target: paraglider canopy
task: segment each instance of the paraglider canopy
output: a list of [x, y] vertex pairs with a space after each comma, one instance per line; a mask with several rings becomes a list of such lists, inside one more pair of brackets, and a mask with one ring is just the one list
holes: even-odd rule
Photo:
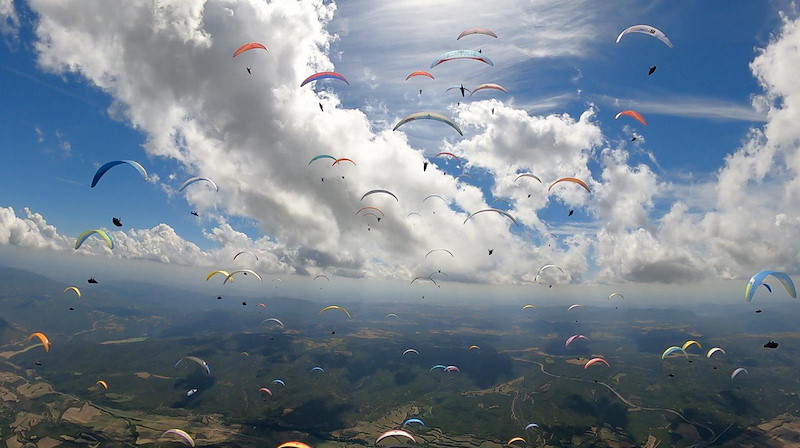
[[654, 27], [647, 25], [636, 25], [625, 29], [618, 36], [616, 40], [616, 44], [620, 42], [623, 36], [630, 33], [640, 33], [649, 35], [654, 37], [658, 39], [671, 48], [673, 47], [672, 43], [663, 32]]
[[786, 290], [792, 298], [796, 298], [797, 296], [795, 285], [790, 277], [786, 273], [769, 270], [764, 270], [755, 274], [750, 280], [745, 289], [745, 298], [747, 302], [751, 301], [757, 288], [761, 285], [766, 277], [771, 275], [780, 281]]
[[96, 234], [102, 238], [106, 243], [110, 249], [114, 249], [114, 242], [112, 238], [106, 231], [99, 229], [91, 229], [85, 231], [79, 235], [74, 246], [75, 250], [79, 248], [90, 235]]
[[234, 52], [233, 57], [235, 57], [244, 52], [255, 49], [262, 49], [268, 52], [268, 50], [263, 44], [256, 42], [252, 42], [243, 45]]
[[98, 169], [93, 179], [91, 184], [91, 188], [94, 188], [100, 179], [107, 171], [116, 166], [122, 164], [127, 164], [135, 168], [143, 176], [145, 180], [148, 180], [148, 175], [146, 171], [142, 165], [135, 161], [131, 160], [115, 160], [117, 161], [112, 161], [105, 164]]
[[494, 32], [488, 29], [484, 28], [473, 28], [462, 31], [457, 38], [458, 41], [463, 37], [470, 35], [479, 34], [486, 35], [494, 38], [498, 37]]
[[349, 83], [346, 78], [342, 75], [336, 72], [319, 72], [310, 76], [303, 81], [300, 86], [301, 87], [313, 81], [324, 79], [337, 79], [342, 81], [349, 85]]
[[463, 136], [463, 133], [456, 123], [451, 119], [441, 114], [433, 112], [418, 112], [409, 115], [403, 119], [394, 126], [393, 131], [395, 131], [400, 127], [406, 123], [416, 120], [426, 119], [439, 121], [447, 124], [457, 131], [461, 135]]
[[459, 59], [470, 59], [480, 61], [494, 67], [493, 61], [488, 57], [479, 52], [472, 50], [457, 50], [444, 53], [438, 58], [433, 61], [430, 68], [432, 68], [444, 62]]

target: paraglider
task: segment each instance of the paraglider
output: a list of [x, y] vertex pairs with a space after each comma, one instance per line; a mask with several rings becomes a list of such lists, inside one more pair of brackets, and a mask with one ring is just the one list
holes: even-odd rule
[[567, 310], [567, 311], [571, 311], [571, 310], [579, 308], [583, 308], [583, 306], [579, 304], [574, 304], [570, 306], [569, 306]]
[[439, 121], [449, 125], [454, 129], [463, 137], [463, 133], [456, 123], [451, 119], [441, 114], [433, 112], [418, 112], [409, 115], [403, 119], [394, 126], [393, 131], [395, 131], [403, 125], [411, 121], [426, 119]]
[[397, 314], [393, 313], [390, 313], [385, 316], [385, 318], [395, 317], [394, 318], [398, 320], [399, 320], [399, 316]]
[[91, 229], [85, 231], [78, 236], [74, 247], [76, 251], [86, 240], [90, 235], [96, 234], [102, 238], [106, 243], [110, 249], [114, 249], [114, 242], [112, 238], [106, 231], [99, 229]]
[[406, 81], [413, 77], [419, 76], [423, 76], [428, 77], [431, 79], [436, 79], [430, 73], [423, 71], [415, 71], [410, 74], [406, 77]]
[[[207, 275], [206, 280], [207, 281], [212, 277], [217, 274], [220, 274], [225, 276], [226, 278], [230, 276], [230, 275], [227, 271], [221, 270], [216, 270]], [[231, 282], [233, 282], [233, 279], [231, 279]]]
[[92, 276], [86, 281], [91, 284], [95, 284], [100, 283]]
[[323, 111], [324, 113], [324, 107], [322, 103], [320, 102], [319, 101], [318, 105], [322, 113]]
[[567, 348], [571, 343], [577, 339], [583, 339], [587, 341], [591, 340], [587, 337], [581, 334], [577, 334], [568, 338], [565, 343], [565, 348]]
[[505, 444], [510, 446], [511, 445], [515, 442], [522, 442], [523, 444], [527, 444], [526, 440], [524, 438], [520, 437], [514, 437]]
[[96, 385], [100, 385], [101, 386], [105, 389], [107, 390], [109, 387], [106, 381], [102, 380], [98, 380], [96, 383]]
[[337, 310], [341, 311], [349, 318], [351, 317], [350, 313], [344, 308], [339, 306], [333, 305], [332, 305], [324, 307], [322, 310], [319, 311], [318, 315], [322, 315], [325, 312], [331, 310]]
[[522, 307], [522, 309], [523, 311], [527, 309], [536, 309], [536, 306], [535, 306], [531, 304], [527, 304]]
[[742, 367], [735, 369], [731, 375], [731, 380], [732, 380], [741, 373], [743, 372], [748, 375], [749, 375], [749, 372], [744, 368], [740, 368]]
[[356, 215], [364, 211], [373, 210], [381, 214], [381, 215], [378, 219], [379, 222], [381, 218], [386, 216], [385, 214], [384, 216], [383, 211], [377, 207], [367, 206], [366, 207], [362, 207], [356, 211]]
[[163, 438], [168, 435], [175, 435], [181, 438], [181, 440], [191, 447], [195, 447], [195, 442], [191, 436], [183, 430], [174, 428], [175, 429], [170, 429], [164, 432], [159, 438]]
[[371, 190], [364, 194], [361, 198], [362, 202], [367, 196], [369, 196], [373, 194], [381, 193], [389, 195], [396, 199], [399, 203], [399, 200], [396, 195], [391, 192], [387, 190], [379, 189], [375, 189], [377, 190]]
[[214, 187], [216, 191], [220, 191], [218, 185], [210, 179], [206, 177], [192, 177], [184, 182], [179, 188], [179, 192], [181, 192], [190, 185], [199, 182], [204, 181], [210, 183], [212, 187]]
[[95, 174], [91, 184], [91, 188], [94, 188], [100, 179], [107, 171], [116, 166], [122, 164], [127, 164], [133, 167], [143, 176], [146, 181], [148, 180], [148, 175], [146, 171], [142, 165], [135, 161], [131, 160], [115, 160], [107, 163], [100, 167]]
[[493, 253], [493, 249], [489, 249], [488, 251], [488, 255], [490, 255], [490, 257]]
[[426, 426], [424, 422], [421, 420], [417, 418], [411, 418], [407, 420], [401, 425], [404, 427], [412, 423], [417, 423], [423, 426]]
[[797, 298], [796, 288], [791, 278], [786, 274], [787, 273], [769, 270], [764, 270], [755, 274], [748, 283], [745, 290], [745, 296], [746, 302], [751, 302], [756, 290], [767, 276], [772, 276], [779, 280], [792, 298]]
[[330, 281], [330, 278], [328, 276], [321, 274], [319, 274], [315, 276], [313, 280], [316, 280], [322, 278], [327, 280]]
[[410, 283], [410, 284], [414, 284], [417, 280], [427, 280], [433, 283], [438, 286], [438, 284], [434, 279], [429, 276], [425, 277], [426, 276], [418, 276], [420, 277], [415, 277]]
[[335, 161], [337, 158], [330, 155], [325, 154], [321, 154], [314, 157], [309, 161], [308, 165], [309, 165], [313, 162], [320, 159], [326, 159], [324, 158], [330, 159]]
[[557, 184], [561, 182], [572, 182], [577, 184], [581, 186], [589, 192], [591, 193], [591, 191], [587, 184], [583, 181], [577, 178], [569, 177], [564, 177], [566, 178], [561, 178], [552, 183], [548, 188], [548, 192], [549, 191]]
[[452, 372], [454, 371], [460, 373], [459, 367], [452, 365], [450, 366], [445, 367], [444, 371], [447, 372]]
[[505, 88], [498, 84], [492, 83], [486, 83], [478, 86], [471, 92], [471, 97], [475, 93], [482, 90], [491, 89], [501, 91], [505, 93], [509, 93], [508, 92]]
[[112, 217], [112, 223], [117, 227], [122, 227], [123, 225], [121, 222], [121, 218]]
[[476, 60], [487, 64], [491, 66], [495, 66], [491, 59], [479, 52], [472, 50], [456, 50], [454, 51], [446, 52], [432, 62], [430, 69], [444, 62], [460, 59], [467, 59]]
[[194, 388], [187, 391], [186, 396], [189, 397], [197, 393], [198, 389]]
[[304, 443], [297, 441], [291, 441], [282, 444], [277, 447], [278, 448], [313, 448], [308, 445]]
[[460, 161], [460, 158], [456, 155], [451, 152], [440, 152], [433, 156], [434, 158], [442, 156], [448, 156], [459, 161]]
[[428, 258], [428, 256], [435, 252], [441, 251], [446, 253], [450, 255], [450, 256], [454, 258], [454, 256], [452, 252], [446, 249], [434, 249], [430, 251], [425, 255], [425, 258]]
[[197, 217], [199, 217], [199, 215], [196, 211], [192, 211], [191, 214]]
[[713, 354], [719, 352], [723, 353], [721, 354], [726, 354], [726, 353], [723, 348], [715, 347], [709, 350], [706, 356], [709, 360]]
[[282, 328], [285, 328], [285, 326], [283, 323], [283, 322], [276, 318], [272, 317], [271, 317], [262, 321], [261, 324], [262, 325], [268, 322], [273, 322], [278, 325]]
[[38, 338], [42, 344], [43, 348], [44, 348], [45, 352], [49, 352], [50, 347], [50, 343], [48, 339], [44, 333], [39, 332], [35, 332], [30, 335], [29, 335], [28, 339], [29, 341], [33, 339], [34, 338]]
[[607, 361], [602, 358], [597, 357], [599, 358], [594, 358], [590, 360], [585, 364], [584, 369], [588, 369], [588, 367], [597, 363], [603, 363], [610, 367], [610, 365]]
[[687, 360], [689, 359], [688, 354], [683, 348], [676, 346], [671, 346], [664, 351], [661, 356], [662, 361], [668, 357], [668, 356], [674, 353], [679, 352], [683, 353]]
[[316, 371], [320, 372], [325, 373], [324, 369], [318, 366], [316, 366], [312, 368], [311, 367], [310, 372], [314, 372]]
[[658, 66], [654, 66], [656, 65], [650, 67], [648, 72], [648, 76], [650, 76], [656, 71], [657, 67]]
[[267, 388], [265, 387], [261, 387], [259, 390], [259, 392], [263, 392], [271, 396], [273, 395], [271, 391]]
[[63, 292], [65, 293], [70, 290], [74, 291], [79, 299], [80, 297], [81, 299], [81, 293], [79, 289], [77, 287], [73, 286], [67, 286], [69, 287], [65, 288]]
[[620, 116], [629, 116], [635, 119], [641, 123], [642, 125], [646, 126], [647, 124], [643, 116], [637, 112], [632, 110], [626, 110], [621, 112], [620, 112], [615, 116], [615, 120], [619, 119]]
[[764, 346], [764, 348], [769, 348], [773, 349], [778, 347], [779, 344], [772, 339], [770, 339]]
[[696, 345], [699, 347], [698, 348], [702, 349], [702, 347], [700, 343], [694, 340], [688, 340], [683, 344], [682, 348], [685, 352], [691, 345]]
[[300, 88], [307, 84], [311, 82], [323, 79], [337, 79], [344, 82], [349, 85], [349, 83], [344, 76], [338, 73], [334, 72], [320, 72], [312, 75], [307, 78], [301, 83]]
[[470, 35], [479, 34], [485, 35], [496, 38], [498, 37], [494, 32], [488, 29], [484, 28], [472, 28], [466, 30], [459, 34], [456, 40], [459, 40], [463, 37]]
[[450, 90], [457, 89], [461, 91], [462, 97], [465, 97], [465, 92], [471, 92], [470, 90], [466, 88], [463, 84], [458, 85], [452, 86], [447, 89], [446, 88], [446, 93], [450, 91]]
[[259, 274], [252, 270], [246, 269], [242, 269], [244, 270], [239, 270], [231, 272], [225, 279], [223, 283], [224, 284], [226, 284], [230, 279], [231, 283], [233, 280], [233, 276], [238, 273], [251, 274], [253, 275], [261, 281], [263, 282], [262, 278]]
[[537, 176], [531, 173], [521, 173], [523, 174], [519, 174], [515, 179], [515, 182], [521, 178], [526, 177], [528, 177], [536, 180], [540, 183], [542, 183], [541, 179]]
[[180, 364], [181, 362], [185, 360], [194, 362], [200, 366], [204, 368], [208, 375], [210, 375], [210, 366], [203, 360], [197, 357], [193, 356], [187, 356], [182, 358], [177, 361], [174, 367], [177, 368]]
[[345, 162], [346, 161], [351, 163], [354, 165], [356, 165], [356, 163], [352, 160], [348, 158], [339, 158], [334, 161], [331, 166], [333, 166], [341, 162]]
[[404, 356], [407, 354], [413, 353], [419, 355], [419, 352], [415, 349], [411, 348], [404, 351], [402, 355]]
[[233, 54], [233, 58], [244, 52], [255, 49], [260, 49], [264, 50], [268, 52], [268, 50], [263, 44], [256, 42], [251, 42], [240, 46]]
[[279, 384], [285, 387], [286, 386], [284, 381], [280, 379], [276, 379], [272, 380], [271, 384]]
[[493, 212], [498, 213], [505, 216], [511, 220], [515, 225], [519, 226], [519, 224], [513, 216], [507, 212], [503, 210], [492, 208], [480, 210], [471, 214], [466, 218], [462, 224], [466, 224], [472, 217], [478, 214], [486, 212]]
[[674, 47], [670, 41], [664, 33], [656, 28], [648, 25], [636, 25], [627, 28], [620, 33], [616, 40], [617, 45], [624, 35], [631, 33], [640, 33], [649, 35], [654, 37], [658, 39], [671, 48]]
[[444, 365], [438, 364], [431, 367], [429, 371], [432, 371], [436, 369], [441, 368], [442, 370], [446, 369], [446, 366]]
[[246, 72], [247, 70], [248, 74], [252, 74], [251, 69], [250, 67], [246, 67]]
[[476, 345], [472, 345], [467, 349], [470, 350], [480, 350], [480, 347]]
[[258, 256], [254, 253], [250, 251], [242, 251], [235, 254], [233, 258], [235, 261], [237, 257], [243, 254], [248, 254], [252, 256], [257, 260], [255, 261], [259, 261], [259, 260]]
[[413, 436], [409, 433], [403, 430], [391, 430], [386, 432], [385, 432], [378, 437], [375, 442], [376, 446], [382, 440], [388, 437], [405, 437], [416, 443], [416, 441]]
[[569, 210], [568, 216], [572, 216], [574, 212], [574, 210]]
[[624, 297], [621, 293], [616, 292], [612, 293], [608, 296], [608, 298], [609, 302], [614, 296], [618, 296], [622, 299], [624, 299]]
[[423, 171], [425, 172], [427, 169], [429, 162], [425, 161], [424, 163], [423, 161]]
[[539, 428], [539, 425], [535, 423], [529, 423], [525, 428], [526, 432], [528, 429], [535, 428]]

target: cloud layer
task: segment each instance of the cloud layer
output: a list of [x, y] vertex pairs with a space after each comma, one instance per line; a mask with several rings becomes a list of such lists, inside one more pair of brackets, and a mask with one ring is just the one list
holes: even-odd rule
[[[632, 161], [631, 154], [642, 147], [609, 142], [590, 103], [579, 116], [558, 113], [535, 115], [509, 101], [485, 100], [444, 108], [452, 102], [395, 96], [403, 105], [394, 107], [352, 93], [377, 87], [380, 79], [402, 79], [421, 56], [389, 58], [356, 44], [353, 53], [376, 55], [351, 75], [351, 87], [331, 80], [299, 88], [300, 81], [313, 72], [334, 69], [351, 54], [331, 54], [331, 45], [343, 38], [384, 46], [390, 52], [399, 32], [410, 37], [403, 46], [428, 51], [435, 43], [419, 41], [414, 29], [398, 30], [397, 21], [383, 23], [386, 17], [438, 13], [430, 1], [384, 4], [393, 14], [377, 10], [373, 2], [351, 2], [342, 7], [357, 14], [358, 23], [368, 21], [384, 31], [367, 40], [352, 16], [333, 22], [338, 7], [334, 2], [283, 0], [269, 2], [177, 0], [169, 2], [134, 0], [108, 8], [105, 0], [64, 3], [56, 0], [30, 0], [37, 15], [35, 49], [40, 67], [52, 73], [78, 73], [114, 98], [113, 112], [148, 137], [144, 149], [150, 157], [174, 160], [181, 167], [164, 188], [172, 194], [182, 178], [205, 175], [220, 185], [220, 194], [198, 183], [186, 190], [186, 198], [197, 210], [220, 213], [220, 224], [205, 234], [220, 247], [208, 252], [178, 236], [169, 224], [114, 234], [118, 245], [113, 256], [210, 266], [225, 262], [242, 249], [260, 253], [259, 270], [277, 273], [326, 273], [350, 277], [407, 280], [445, 267], [450, 280], [493, 283], [529, 283], [543, 264], [559, 264], [568, 274], [546, 279], [555, 282], [684, 282], [704, 278], [741, 278], [764, 266], [794, 272], [799, 268], [797, 232], [800, 221], [799, 139], [800, 89], [792, 73], [800, 61], [798, 21], [786, 18], [782, 29], [750, 66], [763, 91], [753, 102], [767, 121], [726, 158], [714, 179], [696, 188], [716, 191], [711, 209], [699, 210], [673, 193], [681, 187], [664, 182], [647, 164]], [[485, 17], [500, 35], [511, 37], [491, 55], [508, 63], [505, 71], [528, 58], [584, 56], [596, 25], [593, 9], [577, 2], [566, 9], [518, 2], [503, 11], [516, 19]], [[0, 210], [0, 242], [17, 246], [69, 250], [72, 243], [27, 208], [22, 218], [9, 208]], [[462, 139], [441, 122], [407, 123], [401, 132], [390, 132], [396, 111], [414, 111], [425, 105], [452, 115], [467, 135]], [[464, 174], [489, 177], [488, 193], [432, 165], [423, 173], [423, 160], [442, 149], [460, 155]], [[555, 207], [582, 209], [592, 221], [581, 229], [550, 225], [541, 218], [543, 210]], [[227, 225], [226, 217], [255, 218], [264, 237], [253, 239]], [[485, 67], [454, 65], [436, 74], [446, 79], [486, 76]], [[508, 209], [523, 225], [520, 229], [498, 214], [485, 213], [463, 224], [468, 213], [489, 207]], [[251, 51], [231, 59], [232, 50], [249, 41], [262, 41], [270, 51]], [[547, 191], [550, 182], [565, 176], [584, 179], [593, 191], [591, 195], [575, 184], [560, 184]], [[697, 112], [727, 118], [740, 118], [745, 112], [720, 103], [718, 110]], [[354, 159], [356, 165], [307, 161], [322, 153]], [[385, 215], [380, 221], [354, 213], [363, 206], [377, 206]], [[447, 248], [457, 256], [442, 260], [424, 255], [433, 248]], [[359, 199], [370, 189], [390, 189], [400, 200], [381, 194]], [[543, 180], [515, 179], [521, 172], [532, 172]], [[543, 15], [559, 29], [540, 30]], [[89, 244], [85, 252], [107, 252], [98, 244]], [[360, 108], [344, 107], [343, 101], [364, 101]], [[445, 199], [422, 201], [433, 193]], [[509, 22], [529, 31], [507, 28]]]

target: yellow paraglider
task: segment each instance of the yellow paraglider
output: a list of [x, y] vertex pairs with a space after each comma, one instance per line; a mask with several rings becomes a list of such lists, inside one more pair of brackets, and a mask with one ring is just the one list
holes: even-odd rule
[[103, 388], [107, 390], [109, 387], [107, 383], [103, 380], [98, 380], [96, 383], [96, 385], [100, 385], [104, 387]]
[[221, 274], [225, 276], [227, 280], [229, 276], [232, 283], [234, 280], [227, 271], [221, 270], [217, 270], [212, 272], [206, 277], [206, 281], [207, 281], [216, 274]]
[[80, 297], [81, 299], [81, 294], [80, 290], [76, 287], [74, 286], [70, 286], [66, 288], [65, 288], [63, 292], [65, 293], [70, 290], [74, 291], [79, 299]]
[[317, 314], [321, 315], [328, 310], [339, 310], [346, 314], [349, 319], [351, 316], [349, 312], [344, 308], [335, 305], [331, 305], [324, 308]]
[[702, 347], [700, 343], [694, 340], [688, 340], [683, 344], [682, 349], [685, 351], [693, 344], [698, 346], [698, 348], [702, 349]]
[[286, 442], [278, 446], [277, 448], [311, 448], [310, 446], [304, 443], [297, 441], [289, 441], [291, 442]]
[[511, 445], [515, 442], [520, 442], [527, 443], [526, 440], [520, 437], [514, 437], [507, 442], [506, 445]]

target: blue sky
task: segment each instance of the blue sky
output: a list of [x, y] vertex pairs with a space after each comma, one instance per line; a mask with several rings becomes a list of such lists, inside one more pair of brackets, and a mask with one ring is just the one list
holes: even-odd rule
[[[756, 141], [747, 132], [764, 127], [769, 115], [752, 107], [752, 96], [765, 93], [749, 64], [786, 28], [778, 11], [792, 11], [794, 6], [780, 2], [675, 2], [553, 5], [512, 1], [495, 11], [479, 6], [434, 5], [416, 1], [384, 6], [368, 1], [315, 2], [311, 5], [199, 2], [183, 1], [161, 12], [176, 29], [154, 27], [158, 17], [131, 24], [113, 21], [113, 8], [104, 3], [97, 14], [107, 22], [82, 21], [53, 1], [18, 2], [0, 50], [2, 152], [7, 155], [0, 186], [2, 207], [12, 207], [19, 222], [27, 220], [23, 207], [43, 216], [65, 242], [87, 228], [111, 227], [111, 216], [123, 217], [125, 236], [141, 252], [117, 257], [206, 266], [219, 264], [229, 252], [256, 248], [274, 254], [261, 268], [275, 274], [324, 273], [375, 280], [398, 280], [430, 268], [411, 254], [438, 245], [463, 245], [466, 259], [493, 247], [501, 256], [476, 262], [460, 261], [452, 268], [458, 281], [506, 285], [527, 283], [546, 261], [571, 266], [571, 276], [554, 282], [651, 282], [650, 269], [635, 253], [647, 253], [672, 267], [709, 258], [706, 272], [721, 280], [746, 277], [751, 268], [770, 260], [768, 254], [749, 262], [724, 263], [740, 236], [718, 234], [715, 223], [725, 213], [719, 173], [728, 170], [725, 157]], [[565, 151], [562, 176], [589, 175], [601, 190], [584, 197], [573, 191], [528, 200], [518, 185], [508, 185], [506, 168], [519, 172], [546, 166], [551, 151]], [[494, 195], [517, 194], [511, 211], [525, 222], [521, 229], [491, 218], [478, 223], [492, 230], [465, 229], [461, 239], [434, 233], [490, 202]], [[405, 202], [373, 232], [349, 212], [367, 204], [356, 200], [366, 188], [395, 188]], [[445, 217], [429, 217], [425, 236], [402, 218], [428, 194], [445, 194], [452, 207]], [[361, 161], [344, 182], [332, 183], [339, 174], [307, 164], [308, 154], [331, 153]], [[387, 132], [399, 118], [423, 109], [454, 117], [466, 131], [463, 139], [442, 123], [412, 122], [396, 133]], [[429, 70], [431, 60], [444, 51], [480, 48], [496, 62], [493, 68], [474, 61], [453, 61]], [[92, 190], [89, 181], [99, 165], [114, 159], [136, 159], [155, 177], [146, 183], [131, 167], [117, 166]], [[639, 33], [613, 43], [621, 29], [638, 23], [653, 25], [667, 33], [675, 48]], [[447, 175], [423, 174], [419, 161], [445, 149], [459, 153], [464, 164], [434, 162]], [[314, 70], [334, 69], [349, 78], [350, 86], [330, 80], [300, 89], [299, 81]], [[469, 88], [483, 82], [500, 83], [511, 93], [486, 91], [464, 99], [445, 88], [462, 82]], [[673, 239], [684, 227], [703, 226], [714, 241], [700, 248]], [[176, 191], [184, 179], [197, 175], [213, 176], [222, 190], [215, 196], [200, 183], [188, 196]], [[231, 60], [232, 46], [255, 40], [264, 42], [271, 52], [249, 52]], [[481, 25], [498, 31], [499, 39], [478, 35], [455, 40], [460, 30]], [[613, 118], [622, 109], [639, 110], [649, 122], [645, 128], [627, 117]], [[516, 163], [509, 149], [532, 146], [530, 158]], [[788, 186], [755, 176], [756, 188], [774, 190]], [[545, 229], [561, 236], [556, 248], [542, 247]], [[473, 189], [452, 180], [466, 165]], [[799, 262], [781, 255], [773, 264], [792, 271]], [[414, 70], [428, 70], [437, 78], [404, 80]], [[669, 283], [694, 277], [678, 269], [676, 276], [654, 277]], [[619, 204], [626, 212], [609, 218], [606, 204]], [[678, 203], [689, 206], [673, 220], [665, 219]], [[575, 141], [560, 149], [553, 143], [570, 135]], [[765, 79], [781, 70], [771, 65], [760, 72]], [[133, 2], [125, 8], [147, 10], [147, 2]], [[181, 260], [178, 254], [194, 253], [197, 244], [196, 260]], [[635, 238], [641, 228], [648, 234], [646, 243]], [[536, 138], [519, 139], [523, 127]], [[635, 245], [624, 255], [614, 247]], [[165, 236], [163, 223], [178, 235]], [[163, 44], [177, 51], [156, 51]], [[641, 137], [632, 145], [632, 131]], [[651, 64], [659, 68], [648, 78]]]

